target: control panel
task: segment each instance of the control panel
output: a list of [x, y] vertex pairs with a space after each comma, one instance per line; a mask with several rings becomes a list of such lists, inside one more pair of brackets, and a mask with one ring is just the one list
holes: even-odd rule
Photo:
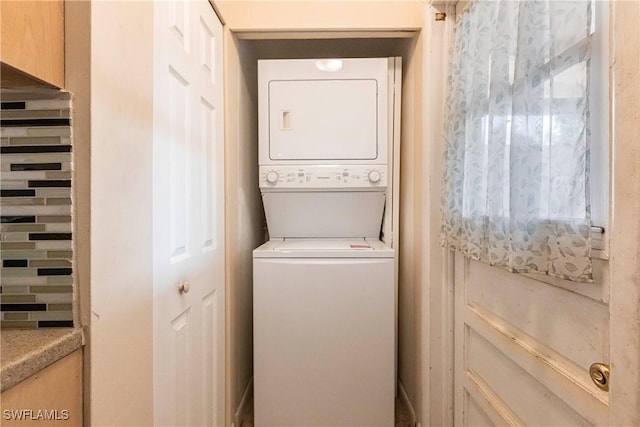
[[336, 165], [308, 166], [259, 166], [259, 186], [263, 189], [273, 188], [292, 189], [296, 188], [303, 189], [325, 189], [386, 188], [387, 180], [386, 165]]

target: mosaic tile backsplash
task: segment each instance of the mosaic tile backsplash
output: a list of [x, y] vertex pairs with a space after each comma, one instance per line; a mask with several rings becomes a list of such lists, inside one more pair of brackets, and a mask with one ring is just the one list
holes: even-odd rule
[[1, 96], [0, 125], [0, 178], [1, 190], [0, 213], [1, 252], [2, 266], [0, 277], [1, 328], [36, 328], [73, 326], [72, 203], [71, 197], [72, 183], [71, 101], [68, 93], [58, 92], [52, 97], [48, 96], [36, 99], [31, 95], [20, 101], [20, 95]]

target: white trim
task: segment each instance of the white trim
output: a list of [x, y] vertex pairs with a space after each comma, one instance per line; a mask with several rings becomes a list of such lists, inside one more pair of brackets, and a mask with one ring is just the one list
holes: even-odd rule
[[406, 391], [401, 381], [398, 379], [397, 384], [398, 382], [398, 397], [404, 406], [408, 408], [411, 419], [411, 425], [416, 426], [417, 417], [415, 411]]
[[388, 149], [389, 157], [388, 163], [392, 180], [385, 209], [389, 209], [390, 213], [385, 214], [383, 221], [385, 242], [394, 249], [394, 320], [395, 324], [394, 333], [394, 377], [396, 381], [396, 390], [399, 376], [398, 365], [399, 356], [398, 343], [399, 313], [398, 309], [399, 299], [399, 283], [400, 221], [400, 168], [401, 134], [402, 76], [402, 57], [391, 57], [389, 61], [389, 100], [393, 99], [392, 106], [389, 110], [389, 145]]
[[[422, 311], [420, 344], [422, 358], [420, 416], [426, 426], [432, 425], [453, 426], [454, 386], [453, 381], [454, 351], [454, 310], [453, 255], [439, 244], [441, 174], [443, 153], [443, 121], [446, 86], [449, 48], [455, 25], [455, 5], [451, 3], [425, 5], [423, 33], [426, 37], [423, 53], [423, 141], [424, 153], [422, 167], [423, 181], [429, 183], [423, 187], [422, 222], [423, 226], [422, 245], [424, 251], [422, 259]], [[448, 18], [443, 22], [434, 20], [434, 12], [445, 12]]]
[[245, 417], [249, 410], [249, 404], [253, 395], [253, 377], [251, 377], [244, 392], [240, 402], [236, 411], [234, 415], [234, 419], [231, 427], [241, 427]]

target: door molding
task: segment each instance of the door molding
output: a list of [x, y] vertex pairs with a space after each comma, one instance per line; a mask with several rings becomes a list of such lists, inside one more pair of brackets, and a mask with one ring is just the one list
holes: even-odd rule
[[610, 239], [611, 314], [610, 321], [612, 334], [610, 351], [611, 373], [610, 391], [611, 401], [609, 425], [640, 425], [640, 314], [640, 288], [637, 281], [640, 276], [640, 206], [639, 201], [640, 187], [640, 77], [637, 71], [640, 67], [640, 3], [616, 1], [610, 3], [611, 11], [610, 34], [612, 56], [610, 60], [612, 108], [612, 129], [611, 154], [612, 178], [611, 182]]

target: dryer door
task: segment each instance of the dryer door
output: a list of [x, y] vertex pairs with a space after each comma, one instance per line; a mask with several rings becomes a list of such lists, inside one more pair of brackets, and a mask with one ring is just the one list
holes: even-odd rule
[[379, 146], [385, 139], [386, 131], [379, 133], [379, 122], [386, 120], [386, 106], [379, 105], [378, 92], [378, 81], [374, 79], [346, 79], [342, 80], [274, 80], [269, 82], [269, 159], [277, 160], [377, 160]]

